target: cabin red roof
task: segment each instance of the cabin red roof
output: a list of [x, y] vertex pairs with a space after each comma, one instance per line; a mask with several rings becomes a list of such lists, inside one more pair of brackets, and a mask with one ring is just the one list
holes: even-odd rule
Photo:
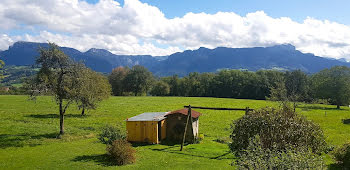
[[[188, 115], [188, 108], [185, 108], [183, 109], [172, 111], [165, 115], [165, 116], [178, 113], [185, 115]], [[197, 118], [202, 114], [192, 109], [191, 110], [191, 114], [193, 118]]]

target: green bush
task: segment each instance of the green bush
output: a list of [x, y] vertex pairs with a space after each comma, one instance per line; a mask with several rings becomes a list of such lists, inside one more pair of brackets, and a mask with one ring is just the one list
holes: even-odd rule
[[123, 165], [130, 164], [134, 163], [136, 159], [135, 154], [136, 151], [135, 150], [130, 143], [125, 140], [114, 140], [111, 145], [107, 145], [107, 151], [109, 155], [110, 155], [117, 165]]
[[309, 150], [302, 151], [298, 150], [298, 151], [291, 147], [287, 147], [284, 151], [280, 151], [276, 148], [268, 149], [264, 149], [259, 138], [260, 137], [254, 137], [249, 143], [247, 149], [240, 153], [239, 159], [235, 162], [239, 169], [255, 169], [259, 170], [272, 169], [324, 169], [326, 168], [323, 162], [322, 157], [318, 155], [313, 153]]
[[340, 147], [335, 150], [333, 154], [334, 154], [335, 158], [341, 166], [349, 168], [350, 166], [350, 142], [347, 143]]
[[232, 140], [230, 147], [231, 151], [235, 152], [236, 154], [248, 148], [250, 139], [257, 135], [261, 138], [262, 147], [265, 149], [277, 149], [282, 151], [289, 146], [303, 150], [311, 149], [313, 153], [320, 153], [327, 150], [327, 146], [323, 132], [319, 126], [311, 121], [302, 116], [300, 116], [290, 109], [284, 109], [284, 110], [269, 108], [259, 109], [248, 113], [241, 118], [233, 122], [231, 126], [232, 132], [230, 136]]
[[108, 125], [104, 127], [103, 126], [102, 133], [99, 134], [98, 138], [102, 143], [107, 144], [112, 144], [113, 141], [118, 140], [122, 140], [126, 139], [126, 132], [121, 129], [121, 128], [113, 126]]

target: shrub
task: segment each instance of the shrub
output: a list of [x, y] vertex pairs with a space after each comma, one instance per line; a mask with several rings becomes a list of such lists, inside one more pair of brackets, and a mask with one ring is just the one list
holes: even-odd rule
[[108, 126], [110, 125], [103, 127], [102, 132], [103, 133], [99, 134], [98, 138], [102, 143], [107, 144], [112, 144], [113, 141], [118, 140], [122, 140], [126, 139], [126, 132], [121, 129], [121, 128], [113, 126]]
[[232, 134], [230, 135], [232, 142], [230, 145], [230, 149], [237, 154], [248, 147], [250, 139], [257, 135], [260, 137], [262, 146], [265, 149], [276, 149], [282, 151], [289, 146], [303, 150], [311, 149], [313, 153], [320, 153], [327, 150], [327, 145], [323, 133], [320, 127], [311, 121], [308, 120], [304, 117], [300, 116], [290, 109], [279, 110], [271, 108], [264, 108], [264, 109], [253, 111], [248, 113], [241, 118], [233, 122], [231, 126], [232, 130]]
[[313, 153], [309, 150], [302, 151], [293, 149], [292, 147], [287, 147], [284, 151], [280, 151], [275, 148], [270, 149], [268, 148], [264, 149], [259, 138], [260, 137], [254, 137], [249, 143], [247, 149], [240, 153], [240, 158], [236, 162], [238, 169], [281, 169], [325, 169], [325, 166], [323, 162], [322, 157], [318, 155]]
[[350, 167], [350, 142], [347, 143], [340, 147], [335, 150], [333, 154], [334, 154], [335, 158], [341, 166], [346, 167]]
[[130, 164], [134, 163], [136, 159], [135, 156], [135, 150], [131, 145], [130, 143], [125, 140], [114, 140], [111, 145], [107, 145], [107, 151], [109, 155], [110, 155], [117, 165], [123, 165]]

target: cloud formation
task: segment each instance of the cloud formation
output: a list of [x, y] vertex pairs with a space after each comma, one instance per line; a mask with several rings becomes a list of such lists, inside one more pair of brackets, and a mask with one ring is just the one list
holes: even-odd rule
[[[20, 40], [42, 42], [51, 41], [63, 46], [73, 47], [83, 51], [93, 47], [107, 49], [116, 54], [139, 54], [166, 55], [186, 49], [195, 49], [201, 47], [214, 48], [220, 46], [237, 48], [242, 47], [268, 46], [289, 43], [295, 46], [299, 50], [321, 56], [336, 58], [345, 58], [350, 60], [350, 26], [328, 21], [322, 21], [308, 17], [301, 24], [287, 17], [277, 18], [272, 18], [262, 11], [249, 13], [245, 16], [240, 16], [233, 12], [219, 12], [215, 14], [197, 13], [187, 13], [186, 16], [169, 19], [157, 8], [137, 0], [125, 0], [123, 6], [112, 0], [101, 0], [96, 4], [90, 4], [80, 0], [1, 0], [0, 6], [0, 49], [4, 50], [14, 42]], [[25, 33], [14, 36], [10, 35], [11, 30], [30, 30], [35, 33]]]

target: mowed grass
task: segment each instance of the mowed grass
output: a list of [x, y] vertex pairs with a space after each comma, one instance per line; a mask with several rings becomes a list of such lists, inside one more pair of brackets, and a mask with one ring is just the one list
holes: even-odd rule
[[[230, 165], [236, 158], [229, 151], [227, 144], [219, 141], [229, 142], [230, 124], [245, 113], [241, 111], [225, 111], [199, 110], [202, 114], [199, 120], [199, 131], [205, 135], [204, 140], [199, 144], [186, 145], [183, 152], [179, 151], [179, 145], [170, 146], [166, 145], [133, 145], [137, 151], [137, 160], [135, 164], [118, 167], [111, 164], [106, 155], [105, 146], [95, 138], [105, 124], [120, 124], [125, 128], [125, 119], [146, 112], [159, 112], [180, 109], [185, 105], [215, 107], [234, 107], [243, 108], [248, 107], [256, 109], [268, 106], [277, 107], [277, 103], [268, 101], [212, 98], [166, 97], [112, 97], [108, 100], [101, 103], [97, 110], [88, 111], [87, 115], [82, 117], [74, 105], [68, 110], [65, 119], [65, 127], [66, 133], [62, 139], [56, 139], [59, 129], [58, 107], [51, 97], [39, 97], [36, 102], [28, 100], [28, 96], [0, 96], [0, 169], [113, 169], [117, 168], [124, 169], [218, 169], [235, 168]], [[336, 111], [335, 106], [323, 105], [308, 105], [302, 104], [296, 111], [319, 124], [322, 128], [330, 145], [338, 146], [350, 139], [350, 109], [346, 107]], [[330, 155], [324, 155], [325, 160], [328, 165], [335, 163]]]

